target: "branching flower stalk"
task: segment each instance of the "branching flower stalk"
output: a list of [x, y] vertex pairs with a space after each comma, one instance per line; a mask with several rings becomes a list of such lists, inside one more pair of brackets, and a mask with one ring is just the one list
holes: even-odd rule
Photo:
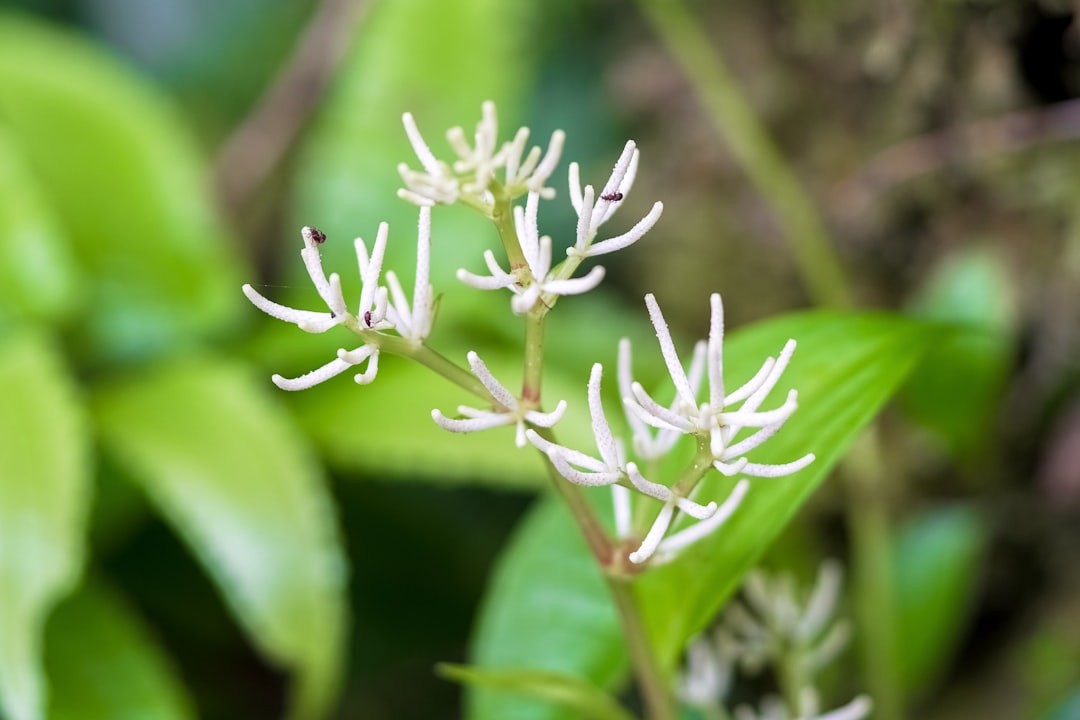
[[[763, 409], [791, 358], [796, 344], [792, 339], [745, 384], [729, 393], [723, 381], [723, 309], [719, 294], [711, 296], [708, 338], [696, 344], [687, 366], [681, 360], [657, 300], [651, 293], [644, 298], [676, 396], [670, 404], [662, 404], [633, 377], [630, 341], [621, 341], [616, 378], [630, 436], [626, 441], [612, 433], [601, 398], [603, 365], [594, 364], [586, 389], [596, 455], [559, 443], [553, 429], [568, 407], [564, 399], [545, 412], [542, 402], [544, 340], [547, 317], [562, 296], [583, 294], [595, 288], [605, 276], [600, 265], [578, 274], [584, 261], [629, 247], [654, 227], [664, 208], [659, 201], [626, 232], [599, 240], [602, 228], [631, 192], [639, 162], [639, 149], [628, 141], [603, 186], [582, 185], [578, 164], [569, 165], [568, 192], [577, 217], [574, 241], [558, 263], [553, 257], [553, 241], [539, 230], [540, 201], [553, 199], [555, 191], [549, 184], [565, 142], [562, 131], [554, 132], [545, 152], [536, 146], [526, 153], [529, 131], [522, 127], [511, 141], [499, 145], [495, 105], [486, 102], [471, 143], [461, 128], [450, 129], [446, 138], [456, 158], [446, 162], [435, 157], [410, 113], [402, 118], [421, 169], [398, 166], [404, 185], [397, 195], [419, 207], [416, 269], [411, 300], [393, 271], [381, 272], [390, 230], [383, 222], [370, 249], [360, 237], [354, 241], [361, 284], [359, 303], [348, 306], [338, 274], [325, 275], [319, 250], [326, 237], [312, 227], [303, 228], [301, 258], [327, 311], [299, 310], [280, 305], [245, 284], [243, 292], [260, 309], [307, 332], [320, 333], [341, 326], [361, 340], [353, 349], [341, 348], [329, 363], [298, 378], [272, 378], [284, 390], [306, 389], [353, 368], [357, 384], [374, 382], [383, 353], [415, 359], [479, 398], [482, 406], [458, 406], [456, 417], [432, 408], [431, 419], [450, 432], [471, 432], [513, 425], [518, 448], [530, 444], [542, 453], [555, 488], [567, 504], [604, 573], [620, 614], [650, 717], [661, 720], [674, 717], [672, 699], [649, 645], [630, 584], [635, 576], [670, 560], [719, 530], [751, 490], [750, 477], [769, 478], [796, 473], [814, 460], [813, 454], [777, 466], [751, 462], [746, 455], [778, 432], [797, 407], [797, 392], [791, 389], [778, 407]], [[474, 209], [495, 223], [506, 265], [489, 249], [481, 257], [487, 273], [461, 268], [457, 279], [480, 290], [510, 291], [510, 310], [523, 317], [525, 346], [520, 394], [496, 377], [477, 351], [467, 353], [467, 368], [443, 356], [427, 344], [435, 315], [430, 279], [432, 207], [458, 203]], [[658, 478], [661, 461], [685, 435], [693, 438], [697, 451], [682, 471], [669, 479]], [[611, 535], [583, 494], [588, 487], [610, 487], [615, 531]], [[702, 480], [713, 472], [729, 479], [726, 495], [702, 498]]]

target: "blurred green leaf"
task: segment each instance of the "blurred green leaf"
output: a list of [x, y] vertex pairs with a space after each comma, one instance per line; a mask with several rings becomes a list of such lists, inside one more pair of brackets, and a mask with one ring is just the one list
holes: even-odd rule
[[103, 390], [97, 398], [97, 413], [105, 446], [124, 462], [158, 508], [202, 560], [255, 645], [270, 658], [296, 673], [292, 716], [299, 718], [323, 717], [334, 700], [339, 682], [346, 629], [345, 606], [346, 567], [331, 499], [301, 433], [286, 420], [280, 407], [268, 398], [270, 389], [241, 367], [215, 359], [183, 360]]
[[959, 506], [932, 510], [924, 513], [900, 529], [894, 548], [895, 587], [897, 594], [897, 666], [907, 695], [916, 696], [928, 690], [941, 673], [963, 635], [976, 589], [982, 553], [986, 540], [986, 529], [981, 517], [972, 507]]
[[0, 124], [12, 136], [68, 237], [88, 283], [85, 311], [77, 328], [84, 357], [113, 359], [157, 354], [198, 336], [230, 326], [239, 306], [236, 297], [239, 276], [222, 227], [206, 191], [206, 169], [194, 145], [165, 101], [123, 66], [77, 36], [16, 15], [1, 14], [0, 25]]
[[75, 311], [76, 271], [68, 240], [60, 229], [58, 220], [49, 208], [10, 133], [0, 123], [0, 324], [19, 318], [39, 319], [49, 321], [62, 319]]
[[514, 695], [530, 697], [551, 702], [573, 713], [575, 717], [585, 720], [633, 720], [634, 716], [626, 710], [606, 692], [572, 675], [532, 670], [515, 670], [493, 671], [443, 663], [437, 666], [437, 670], [443, 677], [473, 686], [484, 687]]
[[47, 626], [45, 655], [50, 687], [49, 720], [182, 720], [197, 717], [192, 702], [181, 685], [170, 662], [135, 612], [111, 590], [96, 582], [81, 587], [57, 607]]
[[915, 421], [932, 431], [955, 453], [969, 454], [977, 450], [985, 438], [987, 427], [996, 415], [994, 410], [1004, 384], [1013, 347], [1016, 320], [1015, 293], [1003, 259], [986, 249], [967, 249], [946, 258], [933, 272], [911, 308], [912, 313], [923, 318], [956, 324], [958, 331], [944, 337], [907, 383], [901, 396], [903, 407]]
[[15, 720], [43, 719], [46, 689], [43, 674], [41, 650], [46, 617], [57, 601], [74, 586], [80, 576], [85, 552], [84, 537], [90, 494], [89, 432], [75, 386], [54, 346], [36, 335], [22, 334], [0, 339], [0, 503], [0, 715]]
[[[767, 356], [775, 356], [789, 337], [795, 337], [800, 345], [774, 396], [798, 388], [800, 407], [781, 432], [751, 455], [755, 462], [787, 462], [814, 451], [817, 461], [792, 477], [755, 480], [741, 507], [721, 531], [685, 551], [673, 562], [650, 571], [635, 583], [645, 619], [662, 664], [673, 667], [687, 641], [713, 618], [748, 570], [899, 385], [942, 331], [938, 328], [895, 316], [812, 313], [783, 317], [734, 333], [725, 346], [725, 372], [740, 382], [750, 378]], [[515, 541], [505, 551], [479, 621], [472, 658], [481, 667], [533, 667], [575, 674], [605, 687], [617, 677], [623, 653], [620, 629], [599, 571], [562, 509], [545, 504], [531, 514]], [[475, 693], [473, 719], [504, 717], [509, 708], [490, 695]], [[702, 500], [722, 500], [734, 481], [711, 477], [702, 490]], [[542, 718], [561, 717], [533, 704], [528, 711], [515, 704], [515, 717]], [[610, 504], [603, 492], [596, 495], [605, 506]]]

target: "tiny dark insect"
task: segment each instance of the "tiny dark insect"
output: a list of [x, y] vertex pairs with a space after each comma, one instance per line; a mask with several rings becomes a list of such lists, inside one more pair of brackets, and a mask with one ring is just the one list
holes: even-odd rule
[[321, 231], [314, 227], [310, 227], [310, 232], [312, 240], [315, 244], [323, 244], [326, 240], [326, 235]]
[[331, 310], [330, 313], [330, 315], [332, 319], [336, 318], [336, 314], [335, 312]]
[[619, 201], [623, 199], [623, 193], [619, 192], [613, 192], [615, 193], [605, 194], [601, 195], [601, 199], [610, 202]]
[[370, 311], [365, 311], [363, 316], [365, 324], [370, 328], [372, 324], [372, 315]]

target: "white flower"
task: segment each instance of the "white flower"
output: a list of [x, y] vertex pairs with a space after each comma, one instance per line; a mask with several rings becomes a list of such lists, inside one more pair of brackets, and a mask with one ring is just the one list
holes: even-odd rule
[[566, 408], [566, 401], [560, 401], [554, 411], [546, 413], [531, 409], [520, 402], [497, 380], [476, 353], [470, 351], [467, 356], [469, 364], [474, 374], [484, 386], [498, 405], [496, 410], [482, 410], [460, 405], [457, 410], [465, 419], [446, 418], [438, 409], [432, 410], [432, 418], [440, 427], [453, 432], [464, 433], [512, 424], [516, 424], [516, 445], [520, 448], [526, 445], [526, 422], [543, 427], [552, 427], [562, 416]]
[[792, 716], [786, 703], [775, 696], [764, 697], [758, 710], [748, 705], [740, 705], [733, 714], [737, 720], [861, 720], [870, 714], [873, 705], [868, 697], [862, 696], [831, 712], [822, 713], [813, 678], [845, 645], [848, 635], [846, 622], [829, 626], [840, 595], [841, 571], [837, 563], [829, 561], [822, 564], [816, 584], [804, 602], [798, 597], [793, 579], [786, 575], [770, 577], [758, 570], [749, 574], [744, 587], [746, 605], [737, 602], [730, 605], [720, 626], [711, 635], [697, 638], [688, 651], [687, 668], [680, 686], [680, 697], [689, 704], [704, 709], [719, 708], [722, 696], [726, 695], [733, 665], [737, 663], [749, 674], [758, 674], [769, 664], [774, 668], [786, 667], [791, 677], [801, 679], [802, 685], [791, 690], [797, 692], [798, 712]]
[[371, 383], [378, 371], [379, 347], [378, 338], [385, 331], [391, 330], [416, 343], [422, 343], [432, 327], [432, 290], [428, 281], [430, 257], [430, 208], [421, 208], [419, 216], [416, 285], [411, 309], [396, 275], [387, 272], [388, 289], [378, 285], [388, 237], [388, 225], [382, 222], [370, 254], [364, 241], [358, 237], [354, 242], [361, 283], [361, 292], [356, 314], [349, 313], [343, 294], [340, 277], [336, 272], [328, 276], [323, 269], [319, 247], [326, 239], [324, 234], [312, 227], [302, 228], [304, 244], [301, 255], [312, 282], [328, 308], [328, 312], [298, 310], [271, 301], [245, 283], [242, 291], [254, 305], [272, 317], [294, 324], [306, 332], [321, 333], [339, 325], [346, 326], [361, 335], [365, 342], [352, 350], [339, 349], [335, 360], [298, 378], [286, 378], [275, 374], [271, 380], [285, 391], [306, 389], [344, 372], [351, 367], [367, 363], [364, 371], [354, 376], [356, 383]]
[[405, 112], [403, 122], [407, 135], [423, 167], [423, 171], [413, 171], [404, 163], [398, 167], [406, 188], [398, 190], [399, 197], [419, 205], [452, 204], [460, 199], [490, 215], [496, 201], [489, 188], [499, 168], [504, 169], [504, 188], [512, 198], [528, 191], [537, 193], [546, 198], [554, 197], [554, 190], [545, 185], [558, 162], [566, 136], [560, 129], [553, 134], [546, 153], [542, 154], [539, 147], [534, 147], [523, 157], [529, 134], [527, 127], [519, 129], [513, 140], [498, 147], [498, 128], [495, 105], [489, 101], [482, 105], [482, 116], [474, 136], [475, 144], [470, 146], [463, 129], [457, 126], [448, 131], [447, 139], [457, 158], [452, 164], [438, 160], [423, 139], [412, 115]]
[[[612, 485], [617, 534], [621, 538], [629, 538], [631, 534], [628, 487], [665, 504], [637, 551], [629, 554], [629, 559], [636, 564], [643, 563], [658, 551], [667, 556], [704, 537], [719, 527], [737, 507], [748, 487], [748, 483], [742, 482], [721, 507], [712, 501], [703, 506], [688, 498], [676, 496], [669, 487], [650, 481], [644, 477], [635, 463], [626, 461], [622, 445], [613, 435], [604, 413], [601, 397], [602, 366], [598, 363], [593, 366], [588, 387], [588, 397], [593, 432], [600, 459], [548, 441], [531, 429], [525, 433], [529, 441], [548, 456], [556, 470], [567, 480], [583, 486]], [[664, 540], [677, 509], [701, 521]]]
[[633, 141], [628, 141], [607, 182], [598, 197], [590, 184], [582, 192], [580, 184], [578, 163], [571, 163], [569, 170], [569, 186], [571, 202], [578, 216], [576, 244], [567, 250], [568, 256], [591, 257], [609, 253], [625, 248], [638, 240], [650, 230], [662, 214], [663, 204], [659, 201], [655, 203], [649, 213], [630, 230], [623, 234], [594, 244], [594, 240], [601, 225], [608, 220], [630, 191], [636, 175], [639, 153]]
[[[795, 348], [795, 341], [790, 339], [776, 360], [768, 358], [755, 376], [743, 386], [729, 394], [725, 392], [722, 373], [723, 311], [719, 294], [711, 295], [711, 324], [706, 349], [706, 367], [709, 383], [709, 400], [698, 405], [697, 400], [699, 381], [691, 382], [694, 366], [689, 377], [679, 359], [669, 330], [654, 296], [650, 294], [645, 298], [667, 368], [676, 389], [676, 399], [670, 408], [661, 406], [636, 382], [631, 383], [629, 396], [622, 398], [628, 411], [652, 427], [689, 434], [708, 435], [715, 468], [725, 475], [743, 474], [760, 477], [777, 477], [793, 473], [809, 465], [815, 458], [811, 453], [791, 463], [776, 465], [750, 463], [742, 456], [775, 434], [796, 409], [797, 391], [791, 390], [783, 406], [770, 411], [758, 411], [760, 405], [777, 383]], [[731, 443], [735, 435], [747, 426], [761, 428], [739, 442]], [[648, 444], [643, 434], [639, 432], [640, 444]], [[727, 409], [741, 402], [739, 410]]]
[[459, 280], [474, 287], [487, 290], [509, 288], [514, 295], [511, 301], [511, 308], [519, 315], [528, 312], [543, 295], [554, 296], [584, 293], [596, 287], [605, 275], [602, 267], [595, 267], [583, 277], [560, 279], [551, 268], [551, 237], [538, 235], [537, 215], [540, 193], [530, 192], [524, 209], [515, 205], [514, 214], [517, 239], [527, 264], [511, 272], [506, 272], [499, 265], [490, 249], [483, 254], [491, 276], [481, 276], [459, 268], [457, 275]]

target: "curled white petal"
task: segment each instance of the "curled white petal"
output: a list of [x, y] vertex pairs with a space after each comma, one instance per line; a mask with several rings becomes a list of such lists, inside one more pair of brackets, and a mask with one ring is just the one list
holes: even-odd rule
[[664, 555], [670, 555], [682, 550], [706, 537], [714, 532], [728, 520], [741, 503], [749, 488], [749, 481], [743, 479], [737, 484], [728, 497], [719, 507], [712, 516], [676, 533], [659, 544], [657, 551]]
[[664, 536], [669, 528], [674, 512], [674, 502], [669, 500], [660, 511], [638, 549], [630, 553], [628, 557], [632, 563], [641, 564], [647, 561], [660, 546]]
[[276, 374], [272, 376], [272, 380], [276, 386], [283, 390], [294, 391], [308, 389], [322, 382], [340, 374], [352, 366], [352, 363], [339, 358], [335, 359], [317, 369], [296, 378], [287, 378]]

